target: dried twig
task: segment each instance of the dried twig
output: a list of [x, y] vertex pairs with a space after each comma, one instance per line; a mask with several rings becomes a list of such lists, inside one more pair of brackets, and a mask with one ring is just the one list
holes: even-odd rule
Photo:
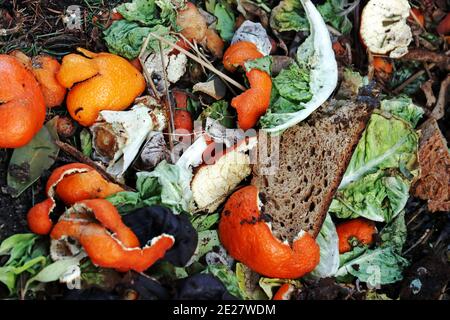
[[[411, 76], [407, 79], [405, 81], [392, 91], [394, 94], [398, 94], [408, 85], [417, 79], [425, 73], [426, 71], [427, 70], [423, 69], [421, 70], [420, 70]], [[436, 64], [432, 63], [434, 64], [430, 64], [428, 68], [430, 70], [436, 66]]]
[[[204, 60], [204, 62], [208, 64], [212, 67], [214, 67], [210, 61], [201, 53], [197, 46], [194, 46], [185, 36], [180, 33], [176, 34], [183, 39], [186, 43], [188, 43], [191, 48], [194, 49], [194, 50], [199, 57]], [[224, 83], [233, 94], [234, 95], [236, 96], [237, 94], [227, 81], [224, 79], [219, 75], [218, 76]], [[202, 64], [202, 66], [204, 70], [204, 66]]]
[[429, 237], [433, 232], [433, 230], [431, 229], [426, 229], [426, 230], [423, 235], [419, 238], [420, 239], [409, 248], [402, 253], [405, 254], [405, 255], [415, 248], [416, 247], [428, 239]]
[[445, 114], [445, 108], [447, 100], [448, 92], [448, 88], [450, 84], [450, 75], [447, 75], [446, 79], [443, 81], [441, 83], [440, 89], [437, 101], [435, 106], [430, 116], [431, 117], [437, 120], [441, 119]]
[[201, 59], [176, 44], [173, 43], [153, 33], [148, 34], [150, 35], [164, 43], [176, 49], [203, 66], [219, 76], [230, 83], [231, 84], [240, 89], [243, 91], [247, 90], [245, 87], [224, 73], [212, 66], [206, 63]]
[[169, 132], [169, 140], [170, 150], [173, 150], [174, 146], [173, 139], [172, 133], [173, 134], [175, 130], [174, 119], [174, 109], [171, 102], [169, 90], [169, 82], [167, 76], [167, 72], [166, 67], [163, 50], [162, 48], [161, 41], [157, 42], [159, 43], [160, 57], [162, 66], [163, 76], [166, 98], [166, 104], [164, 104], [168, 109], [169, 119], [170, 119], [168, 128]]
[[118, 181], [108, 173], [98, 164], [71, 145], [60, 141], [55, 141], [56, 145], [62, 150], [75, 159], [80, 162], [88, 165], [92, 167], [97, 171], [98, 171], [100, 175], [108, 181], [120, 185], [124, 190], [131, 191], [135, 191], [134, 189]]
[[144, 55], [150, 39], [151, 35], [149, 34], [146, 38], [142, 46], [139, 54], [138, 59], [141, 65], [143, 72], [145, 78], [147, 83], [150, 87], [153, 92], [153, 96], [159, 98], [159, 94], [152, 79], [151, 74], [150, 74], [145, 66], [145, 60]]
[[403, 60], [410, 60], [422, 62], [429, 62], [439, 66], [444, 69], [450, 70], [450, 58], [443, 54], [424, 49], [419, 48], [417, 49], [410, 49], [408, 53], [401, 58]]

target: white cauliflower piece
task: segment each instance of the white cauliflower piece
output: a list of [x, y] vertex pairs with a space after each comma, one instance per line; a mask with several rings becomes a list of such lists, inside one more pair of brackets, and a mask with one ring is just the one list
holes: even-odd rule
[[213, 212], [239, 184], [243, 180], [251, 174], [251, 164], [250, 157], [246, 152], [250, 150], [257, 144], [256, 137], [251, 137], [247, 143], [243, 142], [234, 149], [227, 152], [219, 158], [214, 164], [200, 166], [191, 183], [191, 189], [193, 193], [193, 198], [197, 206], [201, 209], [209, 212]]
[[407, 23], [407, 19], [410, 14], [410, 6], [407, 0], [371, 0], [364, 8], [362, 13], [360, 33], [363, 40], [368, 49], [373, 53], [382, 54], [388, 54], [392, 58], [400, 58], [408, 52], [408, 46], [412, 40], [412, 33], [410, 28]]

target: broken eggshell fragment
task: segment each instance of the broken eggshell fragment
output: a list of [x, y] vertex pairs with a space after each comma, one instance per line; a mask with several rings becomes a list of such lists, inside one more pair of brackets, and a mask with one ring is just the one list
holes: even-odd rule
[[265, 28], [259, 23], [255, 23], [247, 19], [239, 28], [235, 33], [232, 39], [231, 44], [238, 42], [244, 41], [254, 43], [259, 51], [265, 56], [269, 55], [272, 49], [272, 45]]
[[106, 171], [113, 176], [120, 177], [128, 168], [132, 163], [149, 134], [153, 130], [157, 131], [164, 129], [165, 117], [161, 110], [155, 109], [151, 110], [145, 105], [141, 103], [136, 105], [129, 111], [101, 111], [95, 124], [90, 127], [93, 137], [92, 144], [95, 152], [94, 157], [108, 164]]

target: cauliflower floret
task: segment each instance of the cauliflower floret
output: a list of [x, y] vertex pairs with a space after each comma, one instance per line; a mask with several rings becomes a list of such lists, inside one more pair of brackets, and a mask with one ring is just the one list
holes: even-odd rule
[[372, 53], [383, 54], [388, 54], [392, 58], [400, 58], [408, 52], [408, 46], [412, 40], [412, 33], [410, 28], [407, 24], [407, 19], [410, 14], [410, 6], [407, 0], [371, 0], [364, 8], [362, 13], [360, 34], [365, 44]]

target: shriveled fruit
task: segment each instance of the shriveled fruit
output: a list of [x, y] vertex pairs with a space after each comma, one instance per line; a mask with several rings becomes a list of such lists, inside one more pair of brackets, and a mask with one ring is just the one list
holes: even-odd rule
[[362, 244], [364, 245], [368, 245], [372, 244], [374, 240], [373, 236], [376, 232], [375, 224], [371, 221], [366, 219], [361, 218], [357, 218], [337, 225], [336, 229], [339, 239], [339, 252], [344, 253], [352, 250], [354, 246]]
[[83, 55], [75, 54], [69, 54], [63, 58], [61, 69], [57, 75], [58, 81], [65, 87], [71, 89], [67, 96], [67, 107], [70, 114], [77, 122], [84, 126], [89, 126], [94, 123], [100, 111], [105, 110], [113, 110], [118, 111], [126, 109], [145, 89], [145, 80], [141, 73], [127, 60], [119, 56], [108, 53], [94, 53], [84, 49], [78, 48], [78, 51]]
[[26, 69], [19, 60], [11, 56], [5, 55], [0, 55], [0, 120], [1, 124], [0, 129], [0, 148], [17, 148], [26, 145], [42, 127], [45, 119], [46, 108], [43, 95], [38, 83], [31, 72]]
[[265, 276], [276, 278], [298, 278], [313, 270], [320, 261], [319, 247], [312, 236], [302, 230], [291, 245], [282, 242], [274, 236], [265, 215], [261, 214], [258, 204], [258, 189], [254, 186], [247, 186], [232, 194], [224, 208], [219, 225], [219, 234], [221, 242], [231, 256], [247, 265], [251, 269]]

